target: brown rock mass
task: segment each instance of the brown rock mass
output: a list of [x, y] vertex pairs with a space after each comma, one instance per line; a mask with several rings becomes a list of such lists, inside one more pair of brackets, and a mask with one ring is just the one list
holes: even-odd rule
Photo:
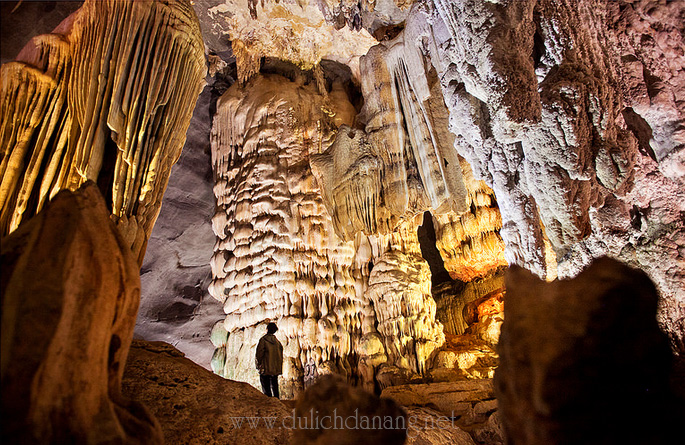
[[576, 443], [617, 444], [678, 443], [684, 436], [679, 420], [683, 414], [683, 401], [677, 401], [669, 387], [671, 357], [666, 336], [659, 329], [656, 321], [657, 295], [654, 286], [645, 274], [608, 258], [600, 258], [573, 280], [545, 283], [519, 267], [512, 267], [508, 273], [505, 318], [499, 343], [500, 365], [496, 372], [496, 392], [508, 444], [557, 444]]
[[226, 380], [201, 367], [184, 357], [177, 349], [165, 343], [134, 340], [122, 381], [122, 390], [124, 394], [144, 402], [159, 421], [167, 444], [183, 444], [202, 443], [251, 445], [264, 444], [288, 444], [292, 433], [292, 411], [278, 400], [264, 395], [256, 389], [245, 383]]
[[150, 444], [163, 442], [159, 425], [145, 407], [121, 396], [121, 381], [135, 323], [140, 294], [140, 285], [137, 263], [109, 216], [109, 212], [95, 184], [88, 182], [75, 193], [61, 191], [44, 209], [2, 241], [2, 437], [12, 443], [126, 443]]

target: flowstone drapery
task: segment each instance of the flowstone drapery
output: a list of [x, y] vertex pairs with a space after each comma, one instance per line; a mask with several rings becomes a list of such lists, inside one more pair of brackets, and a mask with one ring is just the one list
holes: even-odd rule
[[35, 214], [61, 189], [75, 190], [88, 179], [97, 182], [111, 209], [114, 220], [140, 262], [144, 253], [146, 243], [158, 214], [171, 167], [179, 157], [194, 105], [201, 89], [205, 72], [204, 49], [197, 19], [189, 2], [122, 1], [108, 0], [86, 2], [51, 34], [36, 37], [22, 50], [16, 61], [2, 66], [0, 100], [2, 115], [0, 138], [3, 152], [0, 164], [0, 230], [3, 236], [16, 229], [21, 222]]
[[215, 167], [218, 209], [213, 222], [218, 239], [212, 264], [215, 279], [210, 288], [212, 295], [223, 302], [227, 318], [217, 329], [228, 333], [227, 341], [221, 334], [213, 364], [214, 370], [227, 377], [256, 383], [257, 375], [254, 369], [254, 348], [268, 321], [278, 321], [279, 334], [284, 345], [286, 393], [295, 391], [318, 374], [335, 372], [355, 378], [372, 387], [376, 367], [385, 364], [423, 373], [432, 351], [443, 342], [442, 326], [435, 322], [435, 307], [430, 294], [430, 276], [427, 263], [420, 257], [415, 221], [408, 221], [405, 229], [384, 235], [358, 233], [351, 241], [342, 241], [337, 235], [309, 163], [310, 156], [327, 149], [341, 124], [351, 125], [355, 112], [342, 90], [334, 85], [330, 92], [319, 92], [315, 85], [296, 83], [279, 76], [260, 75], [252, 79], [244, 89], [235, 84], [218, 102], [212, 137], [213, 162]]

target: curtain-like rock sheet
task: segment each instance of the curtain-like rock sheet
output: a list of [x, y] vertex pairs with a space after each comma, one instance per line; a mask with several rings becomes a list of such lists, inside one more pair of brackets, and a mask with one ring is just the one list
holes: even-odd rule
[[435, 69], [431, 67], [428, 48], [423, 44], [427, 23], [415, 14], [410, 16], [408, 27], [394, 39], [375, 46], [361, 59], [364, 106], [360, 115], [365, 130], [341, 128], [333, 144], [321, 154], [314, 154], [311, 159], [312, 170], [320, 184], [327, 208], [332, 217], [337, 234], [343, 239], [353, 239], [356, 233], [377, 234], [391, 233], [401, 222], [429, 209], [435, 215], [438, 249], [452, 278], [469, 281], [507, 264], [500, 232], [502, 223], [493, 192], [483, 181], [474, 179], [470, 167], [455, 149], [455, 136], [448, 130], [449, 117]]
[[[444, 108], [438, 89], [432, 92], [428, 82], [423, 59], [418, 49], [401, 36], [388, 44], [375, 46], [361, 60], [362, 70], [365, 74], [362, 79], [362, 91], [365, 101], [362, 114], [366, 120], [364, 132], [341, 131], [333, 145], [323, 154], [313, 157], [312, 163], [315, 173], [325, 192], [328, 207], [335, 220], [337, 233], [344, 239], [351, 239], [359, 230], [369, 234], [391, 232], [403, 217], [410, 217], [426, 209], [461, 212], [466, 210], [466, 192], [457, 155], [451, 144], [452, 138], [447, 129]], [[352, 188], [361, 187], [361, 182], [350, 180], [361, 176], [373, 179], [368, 193]], [[438, 86], [435, 78], [432, 86]], [[344, 174], [332, 174], [333, 170]]]
[[188, 1], [107, 1], [88, 1], [51, 34], [37, 37], [21, 52], [16, 61], [2, 66], [1, 75], [0, 106], [2, 110], [0, 133], [2, 156], [0, 164], [0, 222], [3, 235], [15, 230], [22, 220], [35, 214], [61, 189], [76, 189], [87, 180], [96, 181], [107, 201], [115, 221], [136, 255], [142, 260], [146, 243], [159, 210], [171, 167], [180, 154], [195, 102], [202, 86], [205, 73], [204, 48], [197, 19]]
[[[353, 122], [354, 112], [344, 93], [334, 86], [330, 93], [321, 94], [313, 84], [299, 84], [278, 76], [258, 75], [243, 88], [236, 84], [219, 100], [212, 135], [212, 152], [216, 178], [217, 211], [212, 222], [218, 238], [212, 262], [214, 279], [209, 292], [223, 303], [226, 316], [223, 326], [216, 327], [214, 370], [225, 376], [257, 384], [257, 373], [254, 367], [254, 351], [268, 321], [277, 321], [280, 328], [277, 335], [284, 344], [286, 395], [292, 394], [319, 374], [334, 372], [360, 379], [367, 387], [373, 387], [375, 370], [382, 364], [422, 373], [434, 349], [443, 343], [442, 326], [435, 321], [435, 305], [430, 294], [430, 277], [427, 263], [421, 258], [415, 221], [409, 221], [401, 230], [382, 236], [358, 234], [350, 241], [339, 240], [310, 165], [310, 154], [317, 154], [327, 149], [341, 124]], [[396, 277], [406, 288], [402, 292], [392, 288]]]

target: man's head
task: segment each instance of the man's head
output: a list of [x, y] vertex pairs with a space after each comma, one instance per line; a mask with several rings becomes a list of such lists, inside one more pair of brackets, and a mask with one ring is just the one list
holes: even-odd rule
[[270, 334], [274, 334], [278, 329], [277, 325], [274, 323], [272, 322], [267, 325], [267, 333]]

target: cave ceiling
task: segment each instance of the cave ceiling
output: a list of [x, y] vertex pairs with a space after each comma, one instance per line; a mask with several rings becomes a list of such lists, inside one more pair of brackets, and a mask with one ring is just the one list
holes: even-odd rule
[[[280, 321], [290, 391], [320, 373], [341, 372], [371, 387], [393, 372], [423, 374], [448, 334], [464, 333], [464, 305], [500, 291], [502, 268], [515, 263], [548, 280], [574, 276], [599, 256], [608, 255], [646, 271], [661, 294], [659, 318], [676, 351], [685, 352], [685, 143], [685, 5], [681, 2], [565, 0], [486, 1], [332, 0], [197, 0], [178, 2], [182, 26], [172, 28], [182, 50], [169, 56], [190, 75], [169, 81], [152, 67], [144, 87], [163, 83], [174, 95], [158, 100], [166, 123], [153, 137], [143, 124], [131, 124], [156, 151], [169, 161], [147, 179], [130, 179], [120, 199], [115, 167], [110, 208], [141, 262], [142, 301], [135, 335], [172, 342], [198, 362], [224, 376], [251, 382], [252, 349], [268, 320]], [[25, 2], [12, 9], [3, 1], [3, 63], [15, 58], [30, 37], [48, 32], [75, 10], [78, 2]], [[31, 188], [3, 170], [3, 192], [14, 189], [3, 208], [3, 235], [20, 224]], [[112, 119], [99, 127], [124, 152], [126, 132]], [[72, 57], [87, 53], [86, 38], [71, 30]], [[4, 87], [25, 65], [3, 64], [3, 95], [12, 90]], [[23, 64], [40, 66], [47, 55], [21, 52]], [[72, 179], [49, 190], [72, 187], [82, 180], [76, 169]], [[8, 34], [4, 29], [12, 18], [27, 24]], [[18, 137], [8, 130], [1, 135], [7, 147]], [[137, 183], [147, 181], [139, 199]], [[449, 293], [462, 295], [456, 304]], [[22, 172], [18, 164], [7, 172]]]

